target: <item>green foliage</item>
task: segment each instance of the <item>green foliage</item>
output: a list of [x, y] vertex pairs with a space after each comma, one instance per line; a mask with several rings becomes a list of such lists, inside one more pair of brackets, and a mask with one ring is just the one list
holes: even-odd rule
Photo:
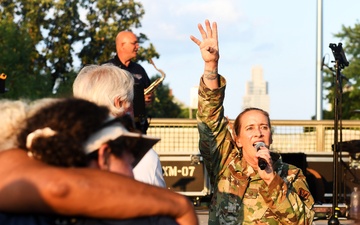
[[[342, 26], [342, 31], [335, 35], [335, 37], [341, 38], [342, 46], [347, 59], [349, 61], [349, 65], [340, 71], [342, 75], [346, 77], [351, 83], [350, 87], [346, 79], [342, 79], [342, 88], [335, 88], [340, 85], [334, 85], [337, 84], [335, 62], [334, 65], [333, 71], [327, 69], [324, 78], [324, 88], [329, 91], [326, 97], [332, 105], [332, 110], [329, 112], [324, 112], [323, 119], [334, 119], [334, 111], [335, 97], [338, 96], [338, 100], [342, 101], [341, 111], [340, 113], [341, 119], [360, 119], [360, 114], [355, 111], [360, 109], [360, 63], [360, 24], [358, 23], [352, 27], [348, 27]], [[336, 90], [340, 91], [338, 95], [336, 95]], [[334, 58], [331, 59], [335, 60]]]
[[[71, 87], [76, 71], [80, 68], [74, 68], [74, 61], [80, 61], [80, 67], [87, 64], [97, 64], [109, 60], [115, 52], [115, 37], [120, 30], [129, 30], [141, 27], [140, 19], [145, 14], [141, 4], [132, 0], [30, 0], [1, 0], [0, 5], [0, 29], [2, 35], [0, 39], [0, 73], [7, 73], [6, 86], [10, 91], [5, 94], [1, 94], [0, 98], [37, 98], [53, 96], [52, 89], [56, 78], [62, 77], [63, 81], [56, 96], [71, 96]], [[140, 48], [138, 61], [160, 56], [151, 43], [149, 48]], [[141, 43], [147, 40], [146, 34], [139, 34], [139, 42]]]
[[[155, 90], [154, 94], [155, 98], [152, 104], [148, 106], [147, 107], [147, 111], [148, 115], [152, 118], [189, 118], [187, 117], [183, 117], [181, 106], [174, 101], [174, 97], [171, 93], [169, 86], [167, 84], [161, 83]], [[153, 82], [161, 76], [159, 75], [155, 75], [157, 76], [151, 78], [152, 83]]]
[[4, 73], [8, 76], [5, 81], [7, 92], [0, 95], [1, 98], [17, 99], [18, 98], [34, 99], [44, 97], [44, 93], [48, 92], [51, 89], [49, 81], [51, 81], [44, 76], [39, 74], [36, 69], [33, 56], [36, 55], [36, 50], [28, 31], [22, 27], [20, 27], [11, 20], [7, 19], [2, 19], [0, 22], [0, 31], [1, 35], [0, 44], [0, 73]]
[[[141, 27], [140, 20], [145, 13], [142, 5], [131, 0], [127, 1], [113, 1], [103, 0], [95, 1], [81, 0], [81, 5], [87, 13], [86, 15], [87, 23], [82, 35], [86, 38], [82, 39], [83, 48], [78, 54], [83, 65], [97, 63], [102, 63], [108, 60], [114, 56], [116, 47], [115, 46], [115, 38], [119, 31], [130, 30]], [[140, 47], [138, 54], [137, 61], [142, 61], [150, 58], [157, 57], [160, 57], [151, 43], [149, 48]], [[137, 42], [142, 43], [148, 40], [145, 34], [140, 33]]]
[[182, 107], [181, 112], [179, 116], [179, 118], [184, 118], [195, 119], [196, 117], [197, 109], [191, 109], [188, 107], [184, 108], [186, 107]]
[[[10, 91], [0, 95], [1, 98], [20, 98], [35, 99], [45, 97], [67, 97], [72, 95], [72, 83], [76, 76], [76, 70], [73, 65], [76, 60], [80, 60], [80, 67], [89, 64], [97, 64], [102, 63], [112, 58], [116, 51], [115, 44], [115, 39], [118, 32], [124, 30], [130, 30], [141, 27], [140, 20], [145, 13], [141, 4], [132, 0], [38, 0], [1, 0], [0, 5], [0, 31], [2, 35], [0, 42], [0, 73], [7, 73], [6, 86]], [[169, 86], [161, 84], [155, 91], [156, 98], [153, 104], [148, 109], [149, 114], [155, 118], [174, 118], [189, 117], [189, 111], [182, 109], [180, 105], [174, 102], [174, 98], [170, 93]], [[151, 58], [160, 58], [154, 46], [150, 43], [148, 48], [139, 47], [137, 61], [145, 61]], [[55, 81], [60, 78], [61, 84], [57, 90], [56, 94], [51, 94]], [[138, 38], [139, 43], [143, 43], [149, 39], [141, 32]], [[159, 77], [154, 77], [153, 81]]]

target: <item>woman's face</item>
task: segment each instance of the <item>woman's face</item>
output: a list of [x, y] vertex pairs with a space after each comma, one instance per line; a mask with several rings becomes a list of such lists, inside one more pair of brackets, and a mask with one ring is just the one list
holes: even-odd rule
[[254, 146], [258, 142], [263, 142], [268, 147], [272, 142], [271, 131], [269, 122], [267, 117], [260, 111], [252, 110], [247, 112], [242, 116], [240, 121], [241, 125], [239, 134], [236, 139], [237, 146], [242, 148], [245, 158], [252, 160], [257, 161], [256, 153], [257, 151]]

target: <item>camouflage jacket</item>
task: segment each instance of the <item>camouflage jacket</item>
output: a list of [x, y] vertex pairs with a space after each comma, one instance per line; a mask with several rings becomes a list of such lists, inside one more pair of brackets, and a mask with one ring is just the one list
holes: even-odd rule
[[314, 212], [312, 208], [314, 200], [310, 193], [305, 177], [300, 168], [282, 162], [281, 157], [277, 154], [272, 154], [273, 162], [273, 167], [276, 172], [274, 180], [268, 185], [261, 179], [257, 172], [242, 159], [239, 149], [235, 145], [228, 127], [228, 121], [224, 116], [223, 102], [225, 92], [226, 80], [220, 75], [220, 88], [213, 90], [208, 89], [201, 78], [199, 90], [199, 100], [197, 116], [198, 126], [200, 138], [199, 147], [205, 163], [211, 182], [213, 195], [210, 206], [209, 219], [209, 224], [257, 224], [266, 225], [285, 224], [289, 225], [298, 224], [311, 224], [314, 216]]

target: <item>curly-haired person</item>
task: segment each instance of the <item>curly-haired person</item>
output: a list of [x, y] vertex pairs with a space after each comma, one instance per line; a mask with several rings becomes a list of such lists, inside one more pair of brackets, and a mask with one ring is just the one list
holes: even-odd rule
[[[134, 80], [133, 75], [126, 71], [112, 64], [104, 64], [102, 65], [88, 65], [81, 69], [73, 83], [73, 91], [74, 97], [86, 99], [87, 100], [103, 106], [107, 106], [111, 114], [116, 117], [123, 116], [128, 113], [133, 116]], [[161, 164], [159, 157], [155, 150], [151, 148], [144, 156], [138, 164], [134, 167], [133, 171], [135, 179], [142, 182], [162, 187], [166, 187]]]
[[[54, 166], [71, 168], [78, 167], [88, 167], [118, 173], [132, 177], [132, 168], [141, 158], [159, 139], [150, 137], [137, 132], [129, 132], [124, 126], [126, 118], [115, 118], [109, 115], [108, 109], [82, 99], [70, 98], [55, 101], [39, 109], [28, 118], [18, 138], [20, 148], [26, 150], [27, 154], [31, 161], [41, 161]], [[177, 224], [171, 216], [166, 213], [153, 214], [154, 212], [145, 211], [147, 205], [143, 208], [139, 204], [138, 211], [131, 215], [124, 209], [124, 220], [115, 220], [93, 219], [75, 215], [68, 217], [58, 215], [16, 214], [1, 213], [0, 218], [1, 224], [15, 224], [19, 223], [34, 224], [57, 224], [55, 223], [80, 225], [92, 224]], [[137, 182], [131, 179], [122, 184], [137, 187]], [[119, 200], [126, 204], [131, 201], [132, 195]], [[98, 206], [94, 205], [92, 210], [96, 214], [97, 209], [101, 210], [104, 206]], [[112, 218], [112, 216], [102, 214], [102, 218]], [[78, 205], [75, 198], [70, 204]], [[105, 189], [103, 198], [108, 196]], [[37, 197], [30, 194], [31, 188], [29, 192], [30, 198]], [[163, 195], [171, 194], [164, 190]], [[131, 122], [126, 124], [130, 130]], [[89, 202], [94, 198], [89, 195]], [[156, 212], [156, 205], [152, 205]], [[67, 213], [60, 210], [60, 214]], [[86, 190], [86, 183], [83, 183], [84, 187]], [[94, 195], [100, 195], [97, 191]], [[191, 222], [197, 223], [196, 219]], [[60, 185], [60, 189], [65, 188]]]

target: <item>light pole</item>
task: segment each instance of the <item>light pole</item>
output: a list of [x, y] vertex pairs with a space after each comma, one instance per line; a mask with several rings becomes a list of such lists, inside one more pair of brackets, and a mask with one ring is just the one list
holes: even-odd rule
[[317, 47], [316, 52], [316, 101], [316, 120], [322, 120], [323, 118], [323, 87], [322, 68], [322, 57], [323, 53], [322, 49], [323, 41], [323, 28], [322, 24], [323, 18], [323, 5], [322, 0], [318, 0], [317, 3], [317, 34], [316, 43]]

